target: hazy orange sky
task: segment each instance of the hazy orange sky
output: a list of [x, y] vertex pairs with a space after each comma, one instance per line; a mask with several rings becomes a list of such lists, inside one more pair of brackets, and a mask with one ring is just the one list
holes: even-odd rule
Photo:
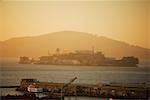
[[59, 0], [55, 1], [49, 0], [0, 0], [0, 41], [6, 40], [13, 37], [28, 36], [38, 35], [53, 32], [67, 30], [86, 32], [92, 33], [108, 37], [114, 39], [124, 41], [131, 44], [138, 45], [143, 47], [150, 48], [150, 0], [101, 0], [97, 1], [83, 0], [74, 1], [68, 0], [70, 1]]

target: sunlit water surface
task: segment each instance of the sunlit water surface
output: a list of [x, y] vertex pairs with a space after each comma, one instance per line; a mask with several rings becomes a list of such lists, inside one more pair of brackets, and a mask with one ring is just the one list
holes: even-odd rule
[[[109, 83], [145, 83], [148, 85], [150, 85], [150, 68], [149, 66], [147, 67], [141, 65], [138, 67], [116, 67], [110, 66], [112, 67], [100, 66], [77, 66], [51, 65], [43, 65], [23, 64], [18, 64], [15, 59], [15, 63], [14, 61], [4, 61], [1, 63], [0, 84], [1, 86], [18, 85], [20, 84], [20, 80], [23, 78], [35, 78], [41, 81], [52, 82], [62, 82], [66, 83], [70, 81], [69, 80], [75, 77], [79, 78], [73, 83], [78, 83], [82, 84], [82, 83], [86, 84], [90, 84]], [[12, 94], [20, 94], [20, 93], [15, 91], [15, 89], [0, 89], [1, 95]], [[99, 98], [79, 97], [73, 97], [69, 98], [65, 98], [65, 100], [100, 100]]]

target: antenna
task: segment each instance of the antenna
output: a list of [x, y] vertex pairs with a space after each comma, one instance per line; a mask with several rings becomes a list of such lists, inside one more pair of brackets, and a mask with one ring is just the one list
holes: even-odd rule
[[49, 49], [48, 51], [48, 56], [50, 56]]
[[92, 49], [93, 55], [95, 53], [95, 49], [93, 45], [92, 47]]

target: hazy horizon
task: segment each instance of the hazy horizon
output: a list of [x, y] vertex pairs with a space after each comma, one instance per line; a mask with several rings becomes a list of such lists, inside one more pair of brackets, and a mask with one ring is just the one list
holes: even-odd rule
[[150, 48], [149, 48], [142, 46], [130, 43], [125, 41], [114, 39], [110, 37], [105, 36], [97, 34], [86, 32], [77, 31], [69, 30], [63, 30], [61, 31], [57, 31], [49, 33], [41, 34], [34, 35], [28, 36], [18, 36], [9, 38], [5, 40], [0, 40], [0, 42], [3, 42], [7, 41], [11, 39], [20, 38], [29, 38], [42, 36], [50, 34], [53, 34], [63, 32], [76, 32], [89, 34], [95, 36], [99, 37], [103, 37], [114, 40], [115, 41], [117, 41], [131, 45], [136, 46], [143, 48], [149, 49], [150, 51]]
[[47, 1], [35, 0], [30, 0], [26, 1], [26, 0], [21, 1], [15, 0], [1, 0], [0, 3], [0, 17], [0, 32], [1, 34], [0, 41], [2, 41], [15, 37], [36, 36], [50, 33], [54, 32], [65, 31], [70, 31], [85, 32], [94, 34], [100, 36], [104, 36], [116, 40], [122, 41], [133, 45], [137, 45], [146, 48], [150, 48], [150, 40], [149, 42], [150, 34], [150, 2], [147, 0], [142, 0], [134, 1], [136, 0], [126, 1], [117, 0], [106, 1], [102, 0], [98, 1], [57, 1], [45, 0]]

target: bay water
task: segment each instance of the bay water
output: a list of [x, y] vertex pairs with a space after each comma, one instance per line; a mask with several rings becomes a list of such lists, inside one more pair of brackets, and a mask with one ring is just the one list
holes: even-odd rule
[[[18, 64], [16, 60], [12, 61], [5, 61], [1, 62], [0, 73], [0, 86], [7, 86], [14, 85], [18, 85], [20, 84], [20, 80], [24, 78], [34, 78], [40, 80], [38, 81], [50, 82], [65, 83], [69, 82], [72, 78], [77, 77], [77, 81], [76, 79], [74, 83], [87, 84], [99, 84], [103, 83], [107, 84], [112, 83], [119, 83], [123, 84], [130, 83], [145, 83], [148, 87], [150, 84], [150, 68], [149, 66], [145, 67], [141, 65], [137, 67], [128, 67], [102, 66], [78, 66], [66, 65], [68, 66], [62, 65], [45, 65], [25, 64]], [[15, 89], [0, 89], [0, 91], [1, 95], [14, 94], [19, 94], [19, 92], [16, 92]], [[87, 98], [79, 97], [73, 98], [73, 97], [69, 100], [75, 100], [73, 99], [80, 100], [100, 100], [97, 98]], [[68, 98], [66, 98], [66, 100], [70, 99]]]

